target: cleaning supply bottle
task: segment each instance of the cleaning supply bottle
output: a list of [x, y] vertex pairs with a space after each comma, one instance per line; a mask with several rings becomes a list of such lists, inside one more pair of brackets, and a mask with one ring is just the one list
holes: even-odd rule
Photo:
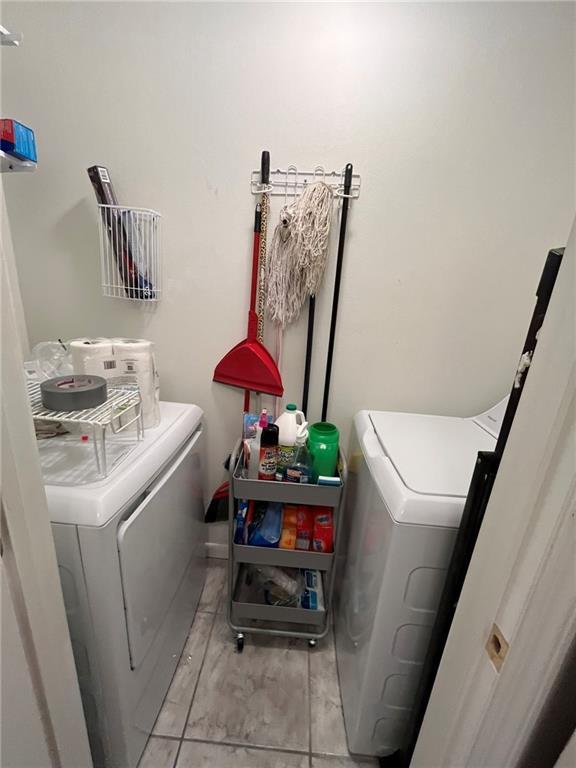
[[309, 432], [308, 446], [312, 459], [312, 482], [317, 483], [319, 475], [326, 476], [335, 476], [337, 472], [337, 468], [339, 444], [339, 431], [335, 425], [327, 422], [317, 422], [310, 427]]
[[299, 426], [296, 441], [295, 454], [293, 462], [286, 468], [286, 481], [296, 483], [309, 483], [312, 470], [312, 458], [306, 444], [308, 437], [307, 421]]
[[258, 471], [258, 480], [275, 480], [277, 464], [278, 444], [278, 436], [279, 432], [278, 427], [274, 424], [270, 424], [262, 429], [260, 440], [260, 457]]
[[267, 409], [263, 409], [260, 415], [259, 420], [256, 426], [256, 434], [249, 443], [250, 452], [249, 456], [248, 477], [250, 479], [257, 479], [260, 459], [261, 436], [263, 428], [268, 426], [268, 418]]
[[286, 405], [285, 410], [278, 418], [275, 423], [279, 429], [278, 467], [283, 471], [294, 461], [294, 458], [298, 429], [305, 421], [305, 416], [303, 412], [298, 410], [296, 404], [290, 403]]

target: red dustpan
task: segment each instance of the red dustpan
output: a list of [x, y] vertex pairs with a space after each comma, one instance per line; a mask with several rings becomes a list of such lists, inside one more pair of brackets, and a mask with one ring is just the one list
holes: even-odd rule
[[256, 209], [255, 221], [251, 293], [247, 337], [230, 350], [220, 361], [214, 371], [213, 380], [225, 384], [247, 390], [269, 394], [279, 397], [283, 395], [283, 384], [278, 368], [274, 360], [262, 343], [257, 340], [257, 333], [258, 317], [256, 311], [256, 300], [258, 273], [258, 262], [261, 212], [259, 204]]

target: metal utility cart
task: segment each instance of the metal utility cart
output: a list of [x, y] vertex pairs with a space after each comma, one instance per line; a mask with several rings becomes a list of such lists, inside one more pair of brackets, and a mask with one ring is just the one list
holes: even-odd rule
[[[307, 639], [312, 647], [328, 633], [334, 582], [337, 546], [343, 500], [347, 476], [345, 457], [340, 453], [339, 462], [340, 486], [303, 485], [290, 483], [247, 479], [243, 477], [242, 441], [238, 441], [231, 456], [230, 466], [228, 538], [229, 542], [228, 595], [227, 617], [229, 625], [235, 634], [238, 652], [243, 650], [245, 633], [249, 633], [301, 638]], [[325, 506], [333, 508], [334, 544], [332, 553], [252, 546], [234, 543], [236, 505], [239, 500], [269, 501], [297, 505]], [[324, 608], [320, 610], [272, 605], [262, 602], [251, 602], [244, 599], [243, 590], [246, 567], [251, 564], [316, 570], [321, 573], [323, 582]]]

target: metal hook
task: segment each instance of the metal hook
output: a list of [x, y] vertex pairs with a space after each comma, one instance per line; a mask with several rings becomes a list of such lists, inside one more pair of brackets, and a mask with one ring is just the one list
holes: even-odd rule
[[343, 200], [343, 195], [345, 179], [345, 167], [342, 167], [340, 175], [340, 183], [336, 189], [335, 193], [339, 200], [338, 207], [341, 208]]
[[315, 181], [316, 179], [317, 172], [322, 175], [321, 176], [321, 181], [325, 182], [326, 172], [324, 167], [320, 165], [319, 165], [314, 168], [313, 177]]
[[292, 172], [295, 174], [294, 181], [294, 197], [297, 198], [298, 175], [298, 171], [296, 165], [289, 165], [286, 170], [285, 177], [285, 197], [284, 204], [286, 207], [287, 203], [289, 181], [289, 176]]

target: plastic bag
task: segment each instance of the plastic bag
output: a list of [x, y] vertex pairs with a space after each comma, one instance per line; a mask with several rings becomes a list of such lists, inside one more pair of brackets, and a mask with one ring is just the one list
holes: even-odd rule
[[39, 381], [42, 381], [60, 376], [72, 374], [73, 370], [69, 348], [59, 341], [47, 341], [36, 344], [31, 353], [37, 376]]
[[253, 546], [278, 547], [281, 534], [282, 524], [282, 505], [277, 502], [269, 502], [264, 515], [261, 520], [250, 533], [249, 544]]

